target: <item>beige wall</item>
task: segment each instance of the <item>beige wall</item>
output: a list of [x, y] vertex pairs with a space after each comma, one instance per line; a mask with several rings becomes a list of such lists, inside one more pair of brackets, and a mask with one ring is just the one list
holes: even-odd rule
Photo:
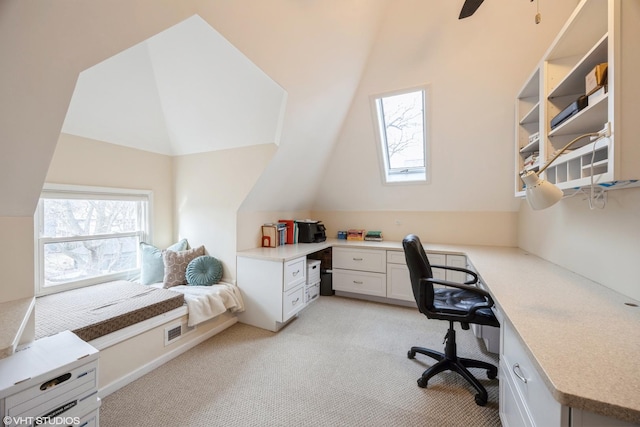
[[590, 210], [587, 201], [580, 196], [563, 200], [549, 209], [533, 212], [523, 200], [518, 219], [518, 243], [520, 247], [632, 298], [640, 301], [640, 275], [637, 270], [640, 259], [640, 188], [614, 190], [607, 193], [608, 200], [605, 208]]
[[187, 238], [192, 248], [203, 244], [208, 254], [221, 260], [224, 266], [224, 279], [235, 279], [235, 256], [237, 248], [236, 238], [237, 220], [237, 213], [243, 201], [277, 150], [275, 143], [254, 146], [178, 157], [174, 158], [176, 209], [176, 231], [179, 238]]
[[266, 211], [250, 212], [240, 211], [238, 214], [237, 231], [236, 229], [237, 239], [237, 248], [239, 251], [253, 248], [261, 246], [261, 226], [266, 223], [271, 223], [276, 222], [281, 219], [291, 219], [295, 220], [306, 219], [314, 219], [309, 211]]
[[28, 217], [0, 217], [0, 261], [0, 268], [3, 273], [2, 281], [0, 285], [0, 302], [11, 301], [34, 296], [34, 229], [33, 216]]
[[322, 220], [326, 227], [328, 237], [337, 237], [337, 231], [351, 228], [382, 231], [384, 240], [395, 241], [400, 241], [408, 234], [418, 234], [423, 242], [432, 243], [511, 246], [517, 246], [517, 212], [454, 212], [386, 211], [312, 211], [314, 219]]
[[153, 190], [152, 244], [163, 248], [169, 246], [175, 239], [173, 231], [173, 186], [172, 157], [129, 148], [66, 134], [61, 134], [46, 178], [46, 183], [84, 185], [132, 189]]

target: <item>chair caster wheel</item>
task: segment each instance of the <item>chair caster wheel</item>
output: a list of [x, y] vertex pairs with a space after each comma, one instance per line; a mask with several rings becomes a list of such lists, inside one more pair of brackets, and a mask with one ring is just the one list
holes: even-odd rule
[[475, 401], [478, 406], [485, 406], [487, 403], [487, 398], [479, 394], [475, 395]]
[[487, 370], [487, 375], [488, 379], [495, 379], [497, 376], [497, 369], [490, 369], [492, 370]]
[[421, 377], [420, 377], [417, 381], [418, 386], [422, 388], [426, 388], [427, 386], [428, 381]]
[[414, 359], [415, 357], [415, 352], [413, 352], [410, 350], [409, 352], [408, 350], [407, 357], [410, 359]]

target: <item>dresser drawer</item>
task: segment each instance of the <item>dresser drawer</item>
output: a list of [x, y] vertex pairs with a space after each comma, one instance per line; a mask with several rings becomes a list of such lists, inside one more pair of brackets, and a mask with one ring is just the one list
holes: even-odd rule
[[386, 297], [386, 275], [382, 273], [375, 273], [336, 269], [334, 267], [332, 281], [334, 290], [370, 295]]
[[355, 249], [345, 248], [334, 248], [333, 251], [332, 262], [333, 268], [384, 273], [386, 272], [386, 250]]
[[561, 404], [555, 400], [546, 386], [532, 361], [517, 336], [511, 324], [507, 321], [502, 325], [503, 331], [503, 346], [500, 364], [504, 373], [513, 387], [512, 393], [518, 398], [521, 411], [526, 414], [525, 419], [529, 419], [532, 425], [541, 426], [561, 425], [563, 413]]
[[283, 289], [285, 292], [293, 288], [297, 285], [306, 282], [306, 257], [296, 258], [296, 259], [285, 262], [284, 267], [284, 278]]
[[283, 317], [282, 321], [285, 322], [296, 314], [305, 307], [305, 285], [303, 284], [291, 290], [283, 295]]

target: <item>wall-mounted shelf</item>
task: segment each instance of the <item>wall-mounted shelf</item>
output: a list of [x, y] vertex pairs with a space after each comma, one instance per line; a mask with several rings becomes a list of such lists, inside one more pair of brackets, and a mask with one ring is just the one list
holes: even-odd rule
[[[633, 112], [637, 107], [637, 95], [640, 91], [640, 80], [636, 75], [640, 65], [640, 52], [633, 41], [640, 39], [639, 10], [632, 3], [619, 0], [582, 0], [543, 57], [516, 97], [515, 174], [515, 196], [524, 197], [523, 184], [519, 176], [522, 170], [536, 169], [551, 160], [553, 154], [579, 135], [601, 131], [608, 123], [612, 135], [595, 143], [586, 138], [572, 146], [572, 150], [559, 158], [544, 172], [548, 180], [564, 190], [574, 189], [595, 183], [608, 188], [618, 188], [622, 182], [625, 186], [639, 185], [640, 171], [636, 166], [640, 160], [640, 146], [637, 142], [640, 131], [640, 121], [627, 112]], [[589, 99], [591, 104], [552, 129], [550, 124], [552, 119], [586, 92], [585, 77], [597, 64], [608, 63], [608, 75], [607, 94]], [[537, 164], [530, 164], [530, 154], [537, 151], [539, 156]], [[540, 138], [536, 141], [528, 140], [537, 133]]]

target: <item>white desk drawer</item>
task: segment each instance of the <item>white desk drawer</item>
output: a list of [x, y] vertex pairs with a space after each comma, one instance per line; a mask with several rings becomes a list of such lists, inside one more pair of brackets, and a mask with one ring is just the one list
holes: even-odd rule
[[561, 425], [562, 415], [562, 405], [553, 398], [517, 336], [509, 321], [503, 323], [503, 346], [501, 358], [501, 364], [504, 372], [508, 377], [514, 389], [513, 393], [520, 398], [522, 408], [534, 426], [542, 426]]
[[297, 285], [306, 282], [306, 257], [302, 257], [289, 261], [284, 264], [284, 288], [283, 288], [285, 292], [291, 289]]
[[384, 250], [356, 249], [344, 248], [333, 248], [332, 264], [333, 268], [384, 273], [386, 272], [386, 251]]
[[301, 309], [305, 307], [305, 285], [303, 284], [288, 292], [283, 295], [283, 322], [285, 322], [298, 313]]
[[398, 264], [406, 265], [406, 260], [405, 255], [403, 251], [393, 251], [389, 250], [388, 252], [387, 250], [387, 263]]
[[372, 295], [386, 297], [386, 275], [381, 273], [374, 273], [337, 269], [333, 269], [333, 274], [332, 281], [334, 290]]

